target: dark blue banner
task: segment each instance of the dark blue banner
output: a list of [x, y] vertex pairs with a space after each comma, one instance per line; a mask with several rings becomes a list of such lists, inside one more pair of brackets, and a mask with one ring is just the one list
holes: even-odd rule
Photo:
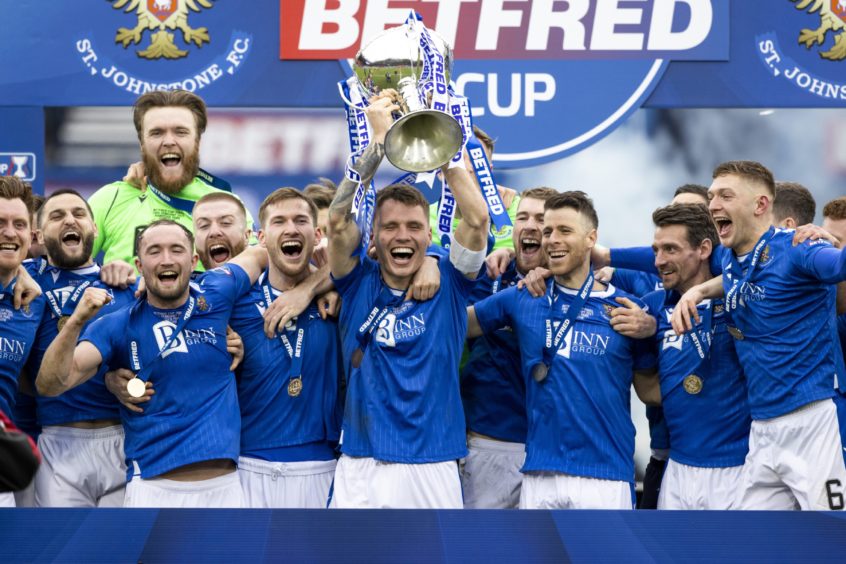
[[1, 509], [0, 514], [0, 562], [419, 562], [429, 564], [444, 562], [685, 562], [842, 562], [846, 549], [846, 516], [842, 513], [804, 512], [548, 511], [244, 510]]
[[498, 139], [496, 161], [501, 168], [523, 167], [561, 158], [603, 138], [640, 107], [842, 107], [846, 98], [846, 36], [846, 3], [836, 0], [797, 1], [787, 0], [650, 0], [618, 2], [443, 2], [392, 0], [258, 0], [248, 3], [225, 0], [101, 0], [86, 2], [52, 2], [37, 10], [34, 3], [0, 0], [4, 26], [0, 41], [4, 72], [0, 76], [0, 106], [130, 105], [145, 90], [181, 88], [197, 92], [212, 106], [341, 107], [335, 84], [351, 72], [335, 60], [313, 60], [352, 55], [361, 43], [405, 19], [410, 8], [419, 9], [427, 25], [454, 43], [457, 63], [452, 78], [458, 91], [471, 99], [475, 124], [495, 132], [509, 132]]

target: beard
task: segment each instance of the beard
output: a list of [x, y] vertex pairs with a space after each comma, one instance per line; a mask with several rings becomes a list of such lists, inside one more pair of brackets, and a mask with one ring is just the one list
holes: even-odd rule
[[59, 240], [49, 238], [45, 238], [45, 246], [47, 254], [54, 265], [63, 269], [72, 269], [77, 268], [83, 265], [91, 259], [95, 237], [93, 233], [89, 233], [82, 236], [82, 253], [78, 256], [69, 256], [64, 250]]
[[176, 194], [191, 182], [197, 174], [199, 169], [199, 143], [195, 143], [193, 150], [189, 153], [184, 153], [182, 157], [181, 164], [183, 172], [176, 180], [166, 180], [162, 175], [162, 164], [155, 155], [151, 155], [142, 150], [142, 159], [146, 173], [147, 173], [150, 183], [158, 189], [167, 194]]

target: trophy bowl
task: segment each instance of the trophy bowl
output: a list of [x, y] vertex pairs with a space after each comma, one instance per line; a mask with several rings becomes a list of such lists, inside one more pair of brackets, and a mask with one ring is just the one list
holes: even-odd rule
[[[424, 67], [424, 53], [415, 33], [409, 33], [407, 26], [399, 26], [387, 30], [365, 45], [356, 55], [353, 66], [358, 80], [368, 97], [376, 95], [386, 89], [395, 89], [399, 94], [400, 115], [386, 134], [385, 151], [388, 160], [397, 168], [411, 172], [425, 172], [439, 168], [448, 162], [459, 150], [463, 142], [461, 126], [452, 116], [443, 111], [431, 109], [427, 98], [421, 90], [420, 80]], [[430, 34], [437, 49], [444, 59], [445, 84], [449, 83], [452, 65], [452, 50], [442, 37], [430, 30]]]

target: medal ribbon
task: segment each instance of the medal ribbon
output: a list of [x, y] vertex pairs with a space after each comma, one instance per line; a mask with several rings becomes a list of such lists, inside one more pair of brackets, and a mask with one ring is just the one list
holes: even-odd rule
[[593, 269], [589, 269], [588, 275], [578, 292], [569, 306], [566, 316], [553, 337], [552, 333], [553, 319], [558, 317], [554, 307], [557, 302], [557, 293], [555, 280], [552, 281], [547, 297], [550, 313], [549, 317], [545, 320], [546, 328], [546, 338], [543, 353], [543, 361], [547, 368], [551, 369], [553, 361], [565, 339], [564, 338], [585, 304], [594, 283]]
[[388, 313], [393, 306], [402, 301], [403, 295], [395, 296], [389, 287], [383, 284], [380, 293], [375, 303], [371, 309], [365, 322], [360, 326], [356, 335], [360, 350], [364, 352], [368, 344], [371, 339], [373, 330], [378, 326]]
[[[140, 360], [140, 351], [138, 339], [133, 338], [130, 343], [130, 359], [135, 376], [145, 383], [157, 360], [159, 360], [164, 352], [169, 349], [172, 343], [184, 329], [194, 312], [196, 302], [192, 288], [189, 298], [187, 306], [182, 316], [176, 325], [174, 330], [164, 343], [154, 358], [147, 366], [142, 368]], [[147, 299], [143, 297], [138, 299], [130, 311], [130, 319], [129, 328], [131, 332], [134, 328], [138, 327], [138, 312]]]
[[148, 182], [148, 188], [154, 195], [165, 203], [174, 208], [184, 212], [190, 215], [192, 214], [195, 203], [194, 201], [176, 197], [164, 193]]
[[197, 177], [207, 184], [224, 191], [232, 193], [232, 189], [229, 182], [221, 178], [215, 176], [209, 172], [201, 168], [198, 168]]
[[107, 287], [98, 280], [87, 280], [75, 288], [66, 301], [60, 306], [56, 296], [57, 292], [53, 290], [44, 293], [48, 304], [52, 312], [59, 318], [63, 316], [72, 315], [85, 290], [90, 286], [99, 287]]
[[728, 269], [732, 276], [733, 285], [726, 294], [725, 299], [725, 310], [730, 313], [739, 307], [739, 294], [742, 287], [749, 282], [760, 259], [763, 250], [772, 238], [775, 231], [771, 226], [768, 231], [762, 235], [754, 248], [746, 273], [741, 278], [742, 269], [737, 257], [732, 253]]
[[705, 379], [703, 367], [710, 359], [710, 352], [714, 331], [714, 321], [713, 314], [714, 302], [710, 301], [708, 304], [700, 323], [694, 330], [689, 333], [700, 360], [696, 365], [695, 369], [689, 372], [694, 374], [699, 378], [701, 383], [704, 384]]
[[[298, 321], [294, 323], [294, 327], [297, 337], [295, 346], [292, 345], [287, 335], [287, 329], [278, 332], [280, 340], [285, 348], [291, 360], [291, 372], [288, 380], [302, 376], [302, 357], [305, 327], [301, 327]], [[273, 289], [269, 282], [269, 277], [266, 270], [262, 275], [261, 286], [266, 307], [269, 309], [273, 301]]]
[[710, 349], [714, 332], [713, 311], [714, 303], [711, 301], [706, 308], [699, 325], [692, 331], [689, 334], [700, 359], [700, 362], [697, 368], [702, 366], [710, 357]]

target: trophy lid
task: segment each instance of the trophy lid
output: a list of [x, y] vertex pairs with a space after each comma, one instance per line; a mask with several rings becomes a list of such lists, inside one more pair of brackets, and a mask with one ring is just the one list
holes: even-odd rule
[[[369, 95], [374, 95], [387, 88], [398, 88], [398, 82], [404, 78], [410, 78], [416, 83], [423, 70], [424, 55], [419, 43], [419, 35], [415, 32], [410, 32], [408, 26], [402, 25], [386, 30], [373, 39], [358, 52], [354, 60], [354, 69], [359, 82]], [[446, 81], [449, 82], [452, 68], [452, 51], [448, 43], [436, 32], [429, 30], [430, 35], [439, 52], [444, 58]]]

